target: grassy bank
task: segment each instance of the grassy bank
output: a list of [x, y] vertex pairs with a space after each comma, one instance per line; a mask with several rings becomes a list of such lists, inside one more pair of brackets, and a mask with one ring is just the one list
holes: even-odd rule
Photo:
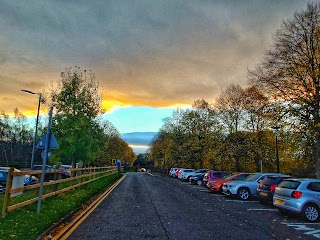
[[115, 173], [82, 186], [72, 191], [64, 193], [64, 194], [43, 200], [42, 203], [41, 211], [38, 215], [36, 211], [37, 203], [32, 204], [22, 208], [9, 212], [5, 218], [0, 218], [0, 240], [15, 239], [34, 240], [42, 233], [66, 215], [82, 206], [82, 204], [89, 200], [92, 197], [100, 193], [101, 191], [121, 177], [121, 174]]

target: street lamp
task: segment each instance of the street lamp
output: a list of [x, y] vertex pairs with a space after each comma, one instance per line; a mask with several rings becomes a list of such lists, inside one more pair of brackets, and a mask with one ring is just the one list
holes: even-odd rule
[[278, 131], [280, 127], [278, 126], [274, 126], [271, 128], [275, 130], [276, 144], [276, 157], [277, 173], [281, 172], [280, 171], [279, 162], [278, 145]]
[[41, 99], [42, 95], [41, 93], [37, 93], [27, 90], [24, 89], [20, 91], [24, 92], [35, 95], [35, 94], [38, 95], [39, 100], [38, 101], [38, 107], [37, 112], [36, 125], [34, 134], [33, 145], [32, 151], [31, 164], [30, 169], [32, 169], [34, 164], [35, 152], [36, 140], [38, 128], [39, 114]]

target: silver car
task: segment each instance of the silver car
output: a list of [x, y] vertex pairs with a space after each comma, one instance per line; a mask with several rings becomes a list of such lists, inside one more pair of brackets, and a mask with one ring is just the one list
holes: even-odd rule
[[284, 174], [276, 173], [255, 173], [248, 176], [248, 177], [243, 180], [239, 180], [231, 181], [224, 183], [222, 187], [222, 193], [229, 196], [236, 196], [243, 200], [247, 200], [252, 196], [257, 195], [257, 190], [259, 182], [263, 180], [265, 177], [270, 176], [284, 176]]
[[319, 217], [320, 201], [320, 179], [288, 179], [281, 182], [275, 190], [275, 193], [273, 199], [273, 204], [282, 212], [289, 212], [298, 213], [307, 220], [312, 222], [317, 221]]

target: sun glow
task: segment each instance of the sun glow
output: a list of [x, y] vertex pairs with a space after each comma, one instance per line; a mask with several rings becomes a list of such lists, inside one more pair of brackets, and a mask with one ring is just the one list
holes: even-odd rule
[[150, 146], [146, 145], [129, 145], [131, 148], [144, 149], [146, 150], [150, 148]]

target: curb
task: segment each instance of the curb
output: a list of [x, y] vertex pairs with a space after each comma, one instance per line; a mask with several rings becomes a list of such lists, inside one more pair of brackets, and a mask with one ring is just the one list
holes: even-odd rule
[[[67, 239], [76, 228], [88, 217], [95, 208], [99, 206], [99, 205], [116, 187], [126, 176], [124, 175], [119, 179], [106, 190], [101, 194], [77, 216], [73, 219], [72, 218], [81, 208], [81, 207], [73, 211], [63, 218], [58, 221], [55, 225], [51, 227], [38, 237], [37, 240], [45, 239], [46, 236], [50, 238], [47, 239], [56, 239], [54, 240], [63, 239]], [[64, 228], [55, 235], [53, 236], [48, 236], [49, 232], [64, 222], [70, 219], [72, 219]]]

